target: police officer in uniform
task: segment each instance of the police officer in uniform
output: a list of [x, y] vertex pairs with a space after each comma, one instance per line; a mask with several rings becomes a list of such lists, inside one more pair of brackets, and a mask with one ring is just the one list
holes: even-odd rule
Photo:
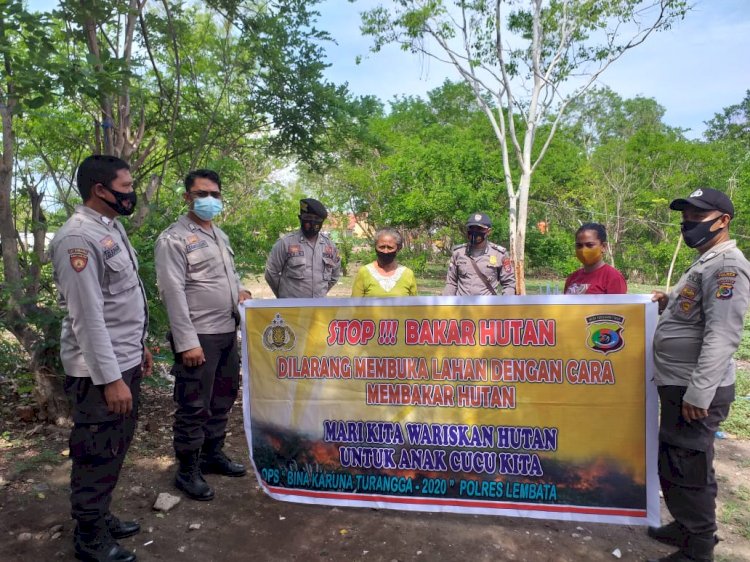
[[341, 271], [340, 257], [336, 246], [327, 236], [320, 232], [322, 225], [328, 214], [324, 205], [315, 199], [308, 198], [300, 200], [300, 229], [283, 237], [275, 243], [268, 258], [265, 271], [265, 279], [277, 298], [311, 298], [324, 297], [338, 281]]
[[678, 547], [677, 551], [661, 561], [712, 561], [716, 537], [715, 502], [717, 487], [713, 466], [715, 432], [726, 417], [734, 399], [735, 365], [732, 357], [739, 345], [743, 330], [743, 321], [750, 299], [750, 265], [729, 235], [729, 226], [734, 214], [734, 206], [725, 193], [704, 187], [695, 191], [686, 198], [672, 201], [669, 208], [682, 212], [682, 236], [688, 246], [697, 250], [699, 254], [669, 295], [657, 291], [652, 299], [658, 302], [661, 315], [654, 338], [655, 381], [658, 387], [661, 405], [659, 441], [659, 475], [665, 502], [675, 521], [658, 528], [649, 528], [648, 534], [657, 540]]
[[177, 407], [175, 414], [173, 442], [179, 467], [175, 477], [175, 485], [192, 499], [204, 501], [213, 499], [215, 493], [203, 477], [206, 472], [235, 477], [245, 476], [246, 470], [243, 465], [229, 459], [223, 451], [227, 420], [239, 390], [239, 359], [236, 329], [239, 321], [237, 305], [252, 296], [243, 287], [235, 268], [232, 249], [227, 236], [212, 220], [222, 211], [221, 181], [215, 171], [201, 169], [190, 172], [185, 179], [185, 199], [190, 209], [158, 237], [155, 250], [155, 261], [159, 294], [167, 310], [170, 324], [169, 338], [175, 357], [172, 373], [175, 378], [174, 396]]
[[116, 217], [134, 213], [136, 197], [128, 164], [121, 159], [109, 156], [95, 155], [84, 159], [77, 170], [77, 185], [83, 202], [59, 230], [51, 243], [50, 254], [60, 303], [66, 310], [61, 337], [61, 359], [66, 375], [64, 386], [71, 405], [74, 426], [70, 435], [71, 481], [71, 513], [76, 523], [74, 534], [75, 557], [81, 560], [131, 562], [137, 557], [115, 541], [136, 534], [141, 529], [135, 521], [121, 521], [109, 512], [112, 495], [136, 427], [141, 377], [151, 373], [152, 359], [145, 345], [148, 318], [145, 292], [137, 271], [139, 262], [125, 232]]
[[468, 244], [463, 244], [454, 248], [450, 261], [443, 295], [511, 295], [515, 295], [515, 274], [513, 264], [505, 248], [491, 242], [487, 239], [492, 229], [489, 217], [481, 212], [470, 215], [466, 223]]

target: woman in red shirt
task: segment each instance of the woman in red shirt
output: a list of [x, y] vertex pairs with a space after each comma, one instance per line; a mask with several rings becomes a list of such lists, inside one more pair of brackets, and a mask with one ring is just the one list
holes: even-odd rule
[[585, 223], [576, 231], [576, 256], [583, 266], [568, 276], [566, 280], [564, 290], [564, 294], [627, 294], [627, 285], [623, 276], [618, 270], [604, 262], [604, 254], [607, 249], [607, 236], [605, 227], [598, 223]]

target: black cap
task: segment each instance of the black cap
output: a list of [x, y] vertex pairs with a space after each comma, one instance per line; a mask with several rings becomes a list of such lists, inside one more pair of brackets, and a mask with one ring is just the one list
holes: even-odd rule
[[709, 188], [701, 188], [694, 191], [686, 198], [681, 198], [673, 200], [670, 204], [670, 209], [680, 211], [684, 210], [686, 206], [690, 205], [697, 208], [705, 210], [718, 210], [724, 213], [729, 214], [732, 219], [734, 216], [734, 206], [732, 202], [726, 194], [715, 189]]
[[319, 201], [315, 199], [311, 198], [300, 199], [300, 214], [308, 213], [316, 215], [324, 219], [327, 218], [328, 213], [324, 205]]
[[482, 213], [473, 213], [468, 217], [466, 225], [467, 227], [474, 226], [481, 226], [487, 228], [491, 228], [492, 224], [489, 218], [486, 214]]

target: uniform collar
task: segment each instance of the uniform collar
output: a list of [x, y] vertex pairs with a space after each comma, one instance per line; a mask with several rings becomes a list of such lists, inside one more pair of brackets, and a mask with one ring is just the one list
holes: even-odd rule
[[[299, 240], [300, 242], [304, 242], [308, 244], [311, 244], [310, 240], [305, 237], [301, 229], [298, 230], [299, 236]], [[315, 244], [325, 244], [325, 242], [323, 238], [322, 232], [318, 232], [318, 235], [316, 239]]]
[[736, 240], [730, 239], [713, 247], [708, 251], [700, 256], [695, 262], [704, 263], [725, 252], [732, 249], [736, 248]]
[[191, 232], [194, 232], [199, 230], [203, 232], [212, 237], [214, 237], [213, 226], [210, 231], [205, 229], [199, 225], [189, 218], [190, 217], [186, 214], [179, 217], [178, 220], [183, 226]]
[[470, 251], [470, 255], [473, 256], [480, 256], [485, 255], [488, 253], [489, 249], [489, 242], [487, 242], [484, 247], [482, 251], [476, 251], [473, 247]]
[[108, 229], [111, 230], [115, 229], [115, 224], [116, 218], [111, 218], [107, 217], [85, 205], [76, 205], [75, 212], [80, 213], [98, 223], [104, 226]]

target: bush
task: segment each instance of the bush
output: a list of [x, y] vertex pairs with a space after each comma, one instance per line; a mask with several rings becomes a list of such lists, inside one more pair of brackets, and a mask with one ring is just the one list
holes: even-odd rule
[[[663, 242], [657, 243], [649, 240], [645, 240], [637, 244], [632, 244], [625, 248], [621, 255], [616, 256], [616, 265], [625, 275], [628, 280], [632, 282], [662, 285], [665, 284], [675, 246], [671, 243]], [[674, 271], [672, 277], [672, 286], [678, 280], [682, 272], [688, 267], [695, 255], [695, 252], [683, 244], [682, 248], [675, 263]]]
[[527, 230], [526, 250], [526, 270], [531, 275], [542, 275], [546, 278], [558, 277], [562, 279], [581, 266], [575, 256], [575, 244], [574, 233], [565, 231], [554, 230], [546, 234], [542, 234], [535, 229]]
[[427, 269], [428, 255], [426, 252], [419, 252], [415, 253], [406, 251], [402, 251], [399, 256], [399, 262], [408, 267], [414, 272], [415, 276], [419, 277], [423, 275]]

